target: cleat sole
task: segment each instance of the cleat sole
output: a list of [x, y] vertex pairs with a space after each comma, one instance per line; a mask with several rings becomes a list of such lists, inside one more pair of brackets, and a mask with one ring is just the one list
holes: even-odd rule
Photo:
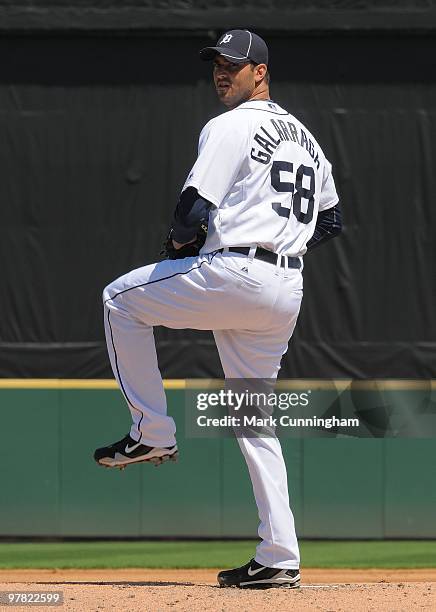
[[271, 583], [257, 584], [255, 583], [250, 585], [244, 584], [246, 585], [233, 585], [219, 584], [219, 588], [235, 588], [257, 590], [263, 590], [273, 588], [280, 588], [291, 589], [300, 588], [300, 583], [293, 584], [289, 584], [285, 583], [283, 584]]
[[171, 454], [164, 455], [160, 457], [154, 457], [150, 458], [140, 459], [136, 461], [131, 461], [124, 463], [118, 463], [113, 460], [108, 459], [112, 463], [103, 463], [102, 461], [98, 461], [97, 464], [107, 468], [117, 468], [121, 471], [125, 469], [128, 465], [143, 463], [150, 463], [157, 467], [164, 463], [169, 461], [176, 462], [178, 461], [178, 454], [179, 456], [178, 449], [175, 453]]

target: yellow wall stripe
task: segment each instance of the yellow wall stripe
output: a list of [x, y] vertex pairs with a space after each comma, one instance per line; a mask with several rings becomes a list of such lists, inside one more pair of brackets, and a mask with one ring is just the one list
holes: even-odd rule
[[[0, 379], [0, 389], [118, 389], [118, 385], [114, 379]], [[164, 385], [166, 389], [184, 389], [186, 384], [184, 379], [169, 379], [164, 381]]]
[[[277, 389], [297, 390], [330, 390], [343, 391], [350, 387], [352, 381], [354, 389], [381, 391], [400, 390], [436, 390], [436, 380], [404, 380], [400, 379], [384, 380], [364, 380], [360, 381], [342, 380], [325, 380], [301, 379], [299, 380], [280, 380], [277, 384]], [[118, 385], [114, 379], [5, 379], [0, 379], [0, 389], [93, 389], [117, 389]], [[223, 381], [218, 379], [166, 379], [163, 384], [166, 390], [201, 389], [207, 389], [220, 388]]]

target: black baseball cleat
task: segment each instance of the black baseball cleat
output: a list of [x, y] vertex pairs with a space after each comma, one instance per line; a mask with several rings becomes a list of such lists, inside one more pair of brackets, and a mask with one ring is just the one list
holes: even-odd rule
[[300, 571], [297, 569], [285, 569], [271, 568], [261, 565], [253, 559], [249, 563], [239, 568], [219, 572], [217, 577], [220, 587], [233, 587], [258, 589], [275, 588], [279, 587], [284, 588], [298, 588], [300, 585]]
[[177, 445], [165, 448], [161, 447], [151, 447], [137, 442], [127, 435], [123, 439], [108, 446], [97, 449], [94, 454], [94, 458], [97, 463], [106, 467], [116, 467], [123, 469], [130, 464], [144, 462], [149, 462], [157, 466], [169, 460], [177, 461], [178, 455]]

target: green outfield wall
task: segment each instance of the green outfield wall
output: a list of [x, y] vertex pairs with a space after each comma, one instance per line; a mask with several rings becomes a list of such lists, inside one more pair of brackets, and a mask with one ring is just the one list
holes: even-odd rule
[[[95, 448], [120, 439], [130, 428], [130, 416], [122, 397], [112, 381], [5, 381], [0, 385], [1, 447], [0, 536], [109, 537], [256, 537], [258, 519], [248, 473], [236, 441], [232, 439], [191, 439], [185, 436], [183, 381], [168, 381], [166, 387], [169, 409], [177, 424], [180, 458], [178, 464], [168, 463], [158, 468], [147, 465], [132, 466], [124, 471], [104, 469], [94, 463], [92, 455]], [[283, 439], [282, 444], [287, 464], [290, 495], [300, 536], [311, 538], [436, 538], [435, 439]]]

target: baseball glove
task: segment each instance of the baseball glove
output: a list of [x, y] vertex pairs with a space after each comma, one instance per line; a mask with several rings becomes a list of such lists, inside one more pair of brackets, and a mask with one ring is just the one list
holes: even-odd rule
[[204, 244], [207, 236], [207, 232], [208, 228], [206, 219], [202, 220], [196, 236], [195, 240], [185, 245], [179, 249], [177, 249], [173, 246], [172, 237], [172, 228], [169, 232], [163, 244], [160, 254], [165, 259], [180, 259], [188, 257], [194, 257], [198, 256], [200, 250]]

